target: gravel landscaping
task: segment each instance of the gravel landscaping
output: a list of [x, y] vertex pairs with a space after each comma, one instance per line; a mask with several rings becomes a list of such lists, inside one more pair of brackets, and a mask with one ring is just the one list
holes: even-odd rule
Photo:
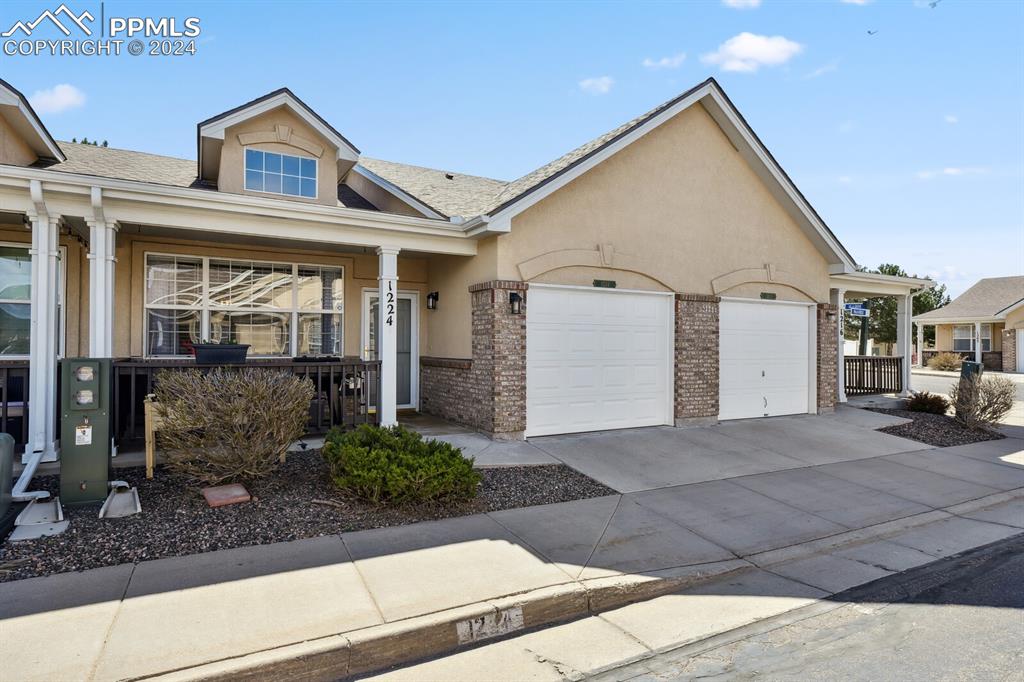
[[[0, 546], [0, 582], [141, 561], [405, 524], [490, 511], [595, 497], [616, 492], [564, 465], [480, 469], [482, 480], [477, 498], [465, 503], [404, 508], [381, 508], [344, 496], [333, 484], [318, 450], [290, 454], [288, 460], [273, 476], [246, 486], [254, 497], [252, 502], [213, 509], [207, 506], [196, 484], [159, 468], [153, 480], [145, 480], [143, 468], [119, 469], [116, 477], [138, 487], [143, 513], [122, 519], [97, 519], [99, 504], [64, 508], [71, 525], [62, 535]], [[33, 488], [59, 492], [58, 476], [36, 477]]]
[[984, 441], [1001, 439], [1006, 436], [994, 431], [971, 430], [961, 425], [950, 416], [896, 409], [867, 408], [873, 411], [913, 420], [911, 423], [881, 428], [878, 431], [939, 447], [949, 447], [969, 444]]

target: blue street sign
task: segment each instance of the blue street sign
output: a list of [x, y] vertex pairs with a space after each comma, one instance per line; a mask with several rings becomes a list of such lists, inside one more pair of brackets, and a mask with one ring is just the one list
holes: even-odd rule
[[845, 312], [850, 315], [854, 317], [869, 317], [869, 309], [864, 307], [858, 306], [853, 306], [848, 303], [845, 307]]

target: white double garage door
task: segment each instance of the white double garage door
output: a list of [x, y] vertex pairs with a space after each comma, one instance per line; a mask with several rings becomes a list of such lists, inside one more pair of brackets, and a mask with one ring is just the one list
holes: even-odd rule
[[[527, 333], [527, 436], [534, 436], [658, 425], [674, 423], [674, 296], [669, 293], [531, 285], [528, 296]], [[814, 306], [771, 301], [724, 299], [720, 304], [720, 419], [725, 420], [809, 412], [814, 407], [814, 328]]]

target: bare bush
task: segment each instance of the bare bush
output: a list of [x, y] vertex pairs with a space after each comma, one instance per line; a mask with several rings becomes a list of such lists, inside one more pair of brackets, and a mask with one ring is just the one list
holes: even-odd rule
[[156, 383], [157, 411], [162, 420], [159, 435], [166, 451], [168, 467], [211, 485], [232, 480], [261, 478], [274, 471], [290, 444], [304, 435], [315, 386], [307, 379], [279, 371], [252, 367], [237, 369], [217, 368], [205, 374], [195, 369], [160, 372]]
[[935, 355], [928, 360], [927, 364], [930, 369], [945, 371], [957, 371], [960, 369], [963, 359], [958, 353], [942, 352]]
[[984, 429], [998, 424], [1012, 408], [1016, 391], [1014, 383], [1005, 377], [990, 377], [982, 378], [977, 375], [972, 375], [953, 385], [950, 391], [950, 401], [956, 408], [955, 419], [967, 427], [974, 429]]

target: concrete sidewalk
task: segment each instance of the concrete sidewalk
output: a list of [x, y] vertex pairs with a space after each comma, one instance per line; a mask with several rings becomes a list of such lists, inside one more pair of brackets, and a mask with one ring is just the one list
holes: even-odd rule
[[[725, 626], [943, 556], [1024, 531], [1024, 440], [1009, 439], [947, 449], [928, 449], [813, 465], [571, 502], [141, 563], [0, 584], [0, 656], [11, 679], [121, 679], [165, 675], [173, 679], [208, 679], [257, 672], [264, 675], [335, 679], [441, 653], [481, 639], [617, 609], [628, 624], [630, 603], [686, 589], [748, 605], [752, 596], [771, 606], [728, 611], [704, 602], [677, 625], [703, 632], [708, 618]], [[641, 622], [624, 626], [649, 648], [672, 632], [641, 634]], [[710, 578], [739, 571], [746, 577], [708, 582]]]

